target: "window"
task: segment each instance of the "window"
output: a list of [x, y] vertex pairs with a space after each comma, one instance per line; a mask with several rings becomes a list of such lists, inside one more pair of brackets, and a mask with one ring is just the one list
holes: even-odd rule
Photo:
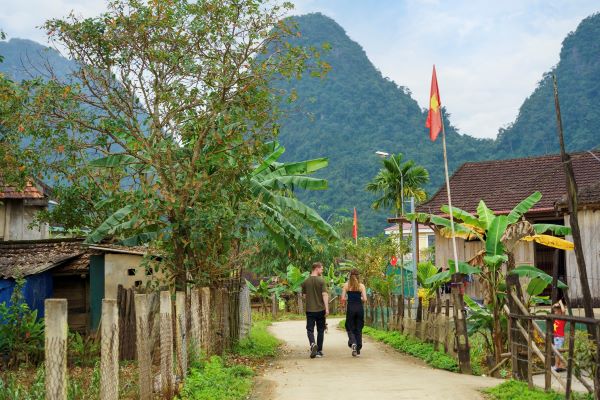
[[427, 238], [427, 246], [430, 247], [434, 246], [435, 244], [435, 235], [428, 235]]

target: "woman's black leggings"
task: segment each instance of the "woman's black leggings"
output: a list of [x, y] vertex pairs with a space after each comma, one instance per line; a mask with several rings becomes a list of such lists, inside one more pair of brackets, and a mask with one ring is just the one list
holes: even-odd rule
[[345, 325], [349, 340], [349, 344], [356, 344], [359, 351], [362, 347], [362, 330], [364, 326], [364, 310], [362, 302], [348, 302], [347, 306], [346, 315], [346, 320]]

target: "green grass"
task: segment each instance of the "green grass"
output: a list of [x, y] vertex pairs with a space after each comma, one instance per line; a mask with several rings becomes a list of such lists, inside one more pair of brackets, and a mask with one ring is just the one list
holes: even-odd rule
[[[565, 398], [564, 395], [554, 392], [545, 392], [539, 389], [530, 390], [525, 382], [510, 380], [496, 386], [483, 391], [493, 400], [561, 400]], [[585, 394], [573, 393], [572, 399], [592, 399], [591, 395]]]
[[278, 348], [281, 343], [280, 341], [268, 332], [267, 327], [272, 323], [267, 320], [261, 320], [255, 322], [252, 327], [248, 338], [241, 340], [235, 349], [236, 353], [242, 356], [252, 358], [257, 358], [272, 357], [276, 355]]
[[[207, 360], [202, 360], [196, 363], [191, 369], [179, 398], [183, 400], [239, 400], [246, 399], [250, 393], [252, 386], [253, 369], [247, 366], [238, 364], [228, 365], [221, 357], [214, 356]], [[268, 332], [267, 328], [272, 322], [267, 319], [257, 319], [253, 318], [253, 324], [248, 338], [241, 340], [234, 349], [235, 354], [244, 358], [246, 362], [251, 358], [253, 364], [259, 364], [263, 359], [276, 356], [281, 342]]]
[[[396, 331], [386, 331], [377, 329], [370, 327], [363, 327], [363, 333], [377, 340], [387, 344], [399, 351], [414, 356], [423, 360], [428, 364], [435, 368], [442, 369], [455, 372], [458, 371], [458, 363], [454, 358], [442, 352], [435, 350], [433, 344], [423, 342], [415, 338]], [[341, 320], [339, 325], [343, 330], [345, 327], [345, 321]]]
[[202, 363], [191, 369], [179, 397], [182, 400], [240, 400], [246, 398], [250, 392], [252, 385], [252, 377], [254, 373], [250, 367], [240, 365], [226, 366], [221, 358], [217, 356], [213, 356], [207, 361]]

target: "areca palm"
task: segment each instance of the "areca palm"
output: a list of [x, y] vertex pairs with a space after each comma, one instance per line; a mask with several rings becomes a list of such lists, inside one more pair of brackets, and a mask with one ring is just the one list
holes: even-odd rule
[[403, 155], [399, 152], [397, 155], [393, 155], [388, 159], [383, 159], [383, 166], [378, 172], [371, 182], [367, 183], [366, 190], [380, 194], [380, 197], [375, 200], [372, 204], [373, 209], [388, 208], [393, 207], [397, 216], [402, 209], [402, 201], [403, 197], [414, 197], [417, 202], [425, 201], [426, 197], [426, 193], [423, 187], [429, 180], [429, 173], [425, 168], [417, 164], [412, 160], [403, 161]]

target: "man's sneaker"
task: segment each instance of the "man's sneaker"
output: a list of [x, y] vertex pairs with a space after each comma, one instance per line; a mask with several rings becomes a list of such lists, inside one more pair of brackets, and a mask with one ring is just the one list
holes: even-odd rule
[[322, 351], [318, 351], [316, 355], [317, 358], [321, 358], [325, 356], [324, 355]]
[[317, 345], [314, 343], [312, 343], [310, 349], [310, 358], [315, 358], [317, 355], [318, 351], [317, 351], [318, 349]]
[[349, 339], [348, 343], [348, 347], [351, 348], [352, 347], [352, 343]]
[[357, 356], [357, 348], [356, 344], [352, 344], [352, 356], [355, 357]]

